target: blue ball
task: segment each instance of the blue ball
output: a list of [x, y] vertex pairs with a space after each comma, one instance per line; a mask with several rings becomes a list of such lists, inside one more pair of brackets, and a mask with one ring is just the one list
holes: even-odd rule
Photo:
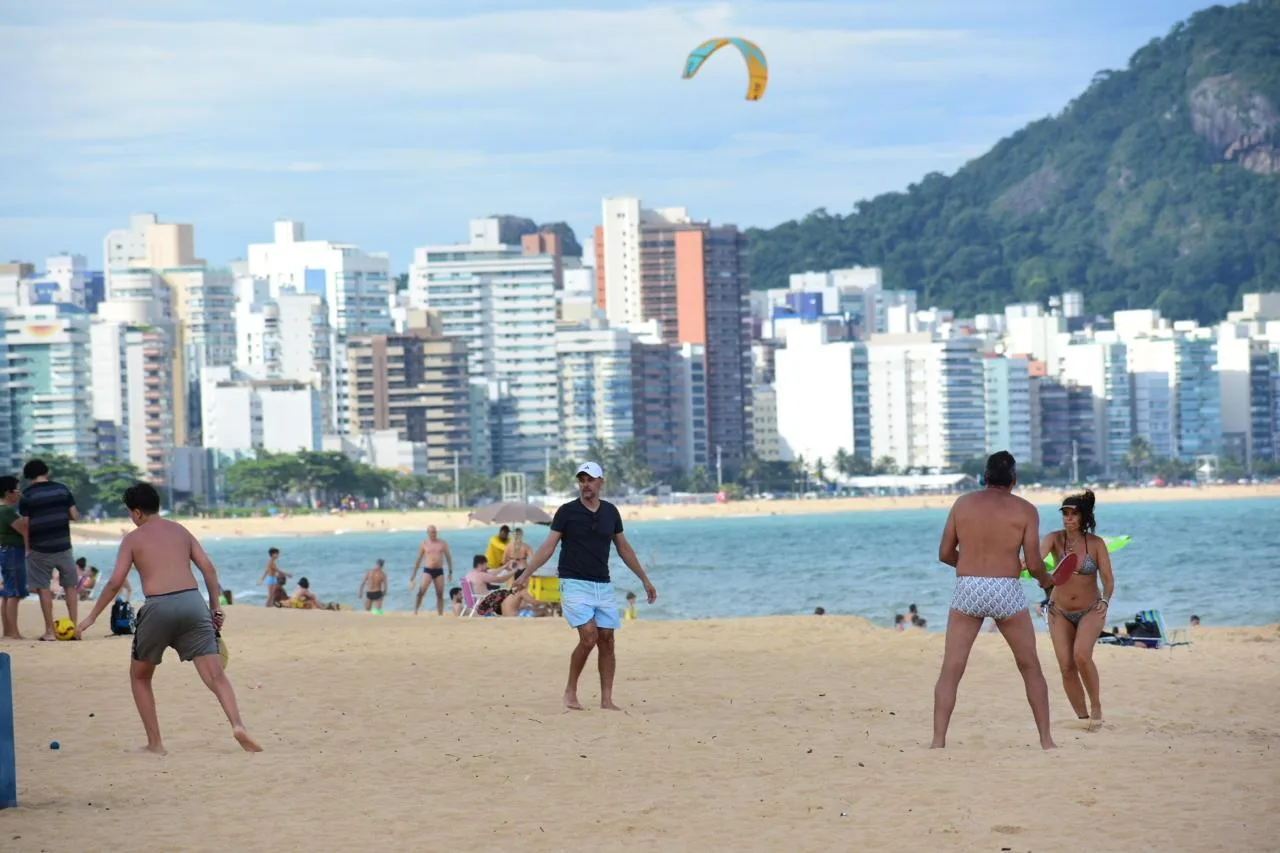
[[50, 750], [56, 750], [60, 749], [60, 745], [58, 741], [54, 740], [56, 741], [51, 741], [50, 746]]

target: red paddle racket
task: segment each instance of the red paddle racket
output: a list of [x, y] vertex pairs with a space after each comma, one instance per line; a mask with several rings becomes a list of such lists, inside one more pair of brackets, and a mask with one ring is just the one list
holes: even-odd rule
[[1051, 575], [1052, 582], [1055, 586], [1065, 583], [1075, 572], [1080, 561], [1078, 555], [1073, 552], [1066, 555], [1054, 569]]

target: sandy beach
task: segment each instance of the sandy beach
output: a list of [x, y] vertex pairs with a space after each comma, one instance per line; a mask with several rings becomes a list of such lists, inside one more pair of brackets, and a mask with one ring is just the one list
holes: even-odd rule
[[[105, 617], [83, 643], [9, 643], [0, 648], [13, 654], [20, 808], [0, 814], [4, 850], [103, 849], [121, 842], [136, 851], [453, 850], [831, 851], [838, 850], [1056, 851], [1107, 850], [1233, 851], [1274, 849], [1280, 835], [1279, 748], [1280, 628], [1196, 629], [1193, 646], [1161, 651], [1099, 647], [1108, 725], [1092, 734], [1073, 718], [1054, 673], [1049, 673], [1058, 752], [1039, 751], [1018, 676], [1001, 637], [984, 632], [974, 649], [946, 751], [929, 751], [931, 693], [942, 651], [942, 635], [881, 630], [853, 617], [796, 617], [750, 620], [628, 623], [620, 635], [617, 699], [626, 712], [562, 712], [559, 699], [572, 635], [561, 620], [478, 620], [234, 608], [227, 619], [233, 677], [247, 724], [267, 749], [260, 756], [241, 753], [194, 669], [169, 654], [155, 681], [168, 758], [124, 755], [143, 740], [126, 679], [129, 640], [108, 637]], [[598, 700], [593, 660], [581, 692], [589, 707]], [[37, 634], [37, 611], [27, 604], [22, 620], [26, 634]], [[1047, 637], [1041, 635], [1041, 660], [1052, 665]]]
[[[442, 530], [469, 527], [468, 511], [421, 511], [415, 510], [233, 519], [179, 519], [200, 537], [292, 537], [376, 531], [421, 530], [433, 524]], [[625, 505], [621, 507], [625, 521], [645, 521], [765, 516], [950, 507], [955, 495], [915, 495], [892, 497], [865, 497], [812, 500], [737, 501], [703, 504]], [[1258, 485], [1227, 485], [1190, 488], [1132, 488], [1100, 491], [1099, 504], [1202, 500], [1226, 500], [1265, 497], [1280, 498], [1280, 484]], [[109, 519], [102, 522], [72, 525], [75, 544], [118, 540], [128, 525], [127, 520]], [[1019, 490], [1019, 494], [1039, 504], [1054, 503], [1066, 493], [1061, 490]]]

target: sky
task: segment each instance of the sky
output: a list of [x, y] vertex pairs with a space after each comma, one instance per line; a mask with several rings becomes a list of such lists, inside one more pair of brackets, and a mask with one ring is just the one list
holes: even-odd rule
[[[1058, 112], [1086, 87], [1097, 70], [1123, 67], [1135, 50], [1206, 4], [1184, 0], [776, 0], [653, 3], [628, 0], [309, 0], [303, 4], [278, 0], [0, 0], [0, 43], [6, 44], [5, 81], [0, 90], [0, 258], [35, 262], [62, 251], [78, 252], [100, 268], [103, 236], [136, 212], [156, 212], [164, 222], [194, 222], [197, 254], [215, 265], [246, 256], [248, 243], [269, 242], [276, 219], [302, 220], [309, 238], [353, 243], [391, 256], [393, 270], [404, 270], [415, 247], [464, 241], [470, 218], [502, 213], [570, 223], [583, 240], [591, 235], [604, 196], [638, 196], [650, 207], [685, 206], [695, 218], [764, 228], [824, 208], [846, 213], [858, 199], [904, 188], [931, 172], [952, 172], [1028, 122]], [[703, 39], [733, 34], [757, 41], [769, 60], [769, 88], [762, 101], [746, 102], [746, 71], [739, 55], [723, 49], [691, 80], [680, 79], [685, 57]]]

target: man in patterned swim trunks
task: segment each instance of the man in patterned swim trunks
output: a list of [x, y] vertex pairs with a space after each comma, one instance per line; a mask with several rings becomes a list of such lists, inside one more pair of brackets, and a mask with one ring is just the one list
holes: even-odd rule
[[971, 648], [986, 617], [992, 617], [1010, 647], [1023, 680], [1043, 750], [1057, 748], [1051, 737], [1048, 690], [1036, 651], [1035, 634], [1019, 578], [1022, 565], [1020, 549], [1030, 572], [1044, 588], [1052, 584], [1039, 551], [1038, 512], [1031, 503], [1011, 493], [1016, 481], [1016, 461], [1010, 453], [1002, 450], [988, 457], [984, 475], [985, 489], [960, 496], [953, 505], [945, 525], [939, 549], [939, 560], [956, 568], [956, 584], [948, 620], [943, 663], [935, 689], [932, 748], [945, 748], [947, 731]]

